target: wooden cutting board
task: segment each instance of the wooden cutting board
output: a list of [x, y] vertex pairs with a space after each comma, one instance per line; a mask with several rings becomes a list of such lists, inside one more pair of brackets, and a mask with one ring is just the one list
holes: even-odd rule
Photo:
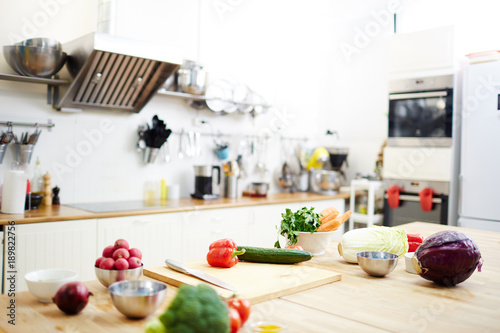
[[[287, 265], [241, 262], [230, 268], [223, 268], [213, 267], [203, 260], [184, 263], [187, 267], [196, 269], [213, 276], [233, 286], [238, 290], [237, 295], [250, 300], [252, 304], [269, 300], [340, 280], [341, 274], [330, 270], [298, 264], [291, 265]], [[205, 282], [192, 276], [177, 272], [165, 266], [144, 269], [143, 274], [151, 278], [176, 286], [184, 284], [197, 285]], [[209, 284], [224, 298], [228, 298], [234, 295], [234, 292]]]

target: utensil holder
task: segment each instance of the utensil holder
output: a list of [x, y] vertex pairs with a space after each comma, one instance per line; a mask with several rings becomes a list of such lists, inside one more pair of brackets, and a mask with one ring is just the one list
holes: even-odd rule
[[22, 144], [16, 143], [16, 160], [18, 164], [28, 164], [30, 163], [34, 147], [34, 145], [32, 144]]
[[160, 149], [159, 148], [147, 147], [144, 150], [144, 159], [143, 159], [145, 163], [149, 163], [150, 164], [155, 162], [156, 158], [158, 155]]
[[1, 165], [6, 151], [7, 147], [8, 144], [0, 144], [0, 163]]

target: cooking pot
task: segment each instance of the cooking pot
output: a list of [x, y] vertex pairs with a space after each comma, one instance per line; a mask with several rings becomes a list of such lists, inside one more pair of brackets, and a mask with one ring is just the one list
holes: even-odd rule
[[185, 60], [180, 68], [177, 72], [177, 80], [178, 90], [187, 93], [197, 95], [202, 95], [205, 93], [207, 78], [207, 74], [201, 65], [197, 64], [193, 61]]
[[341, 186], [344, 176], [341, 171], [331, 170], [316, 169], [312, 168], [310, 171], [310, 187], [313, 192], [323, 194], [336, 194]]

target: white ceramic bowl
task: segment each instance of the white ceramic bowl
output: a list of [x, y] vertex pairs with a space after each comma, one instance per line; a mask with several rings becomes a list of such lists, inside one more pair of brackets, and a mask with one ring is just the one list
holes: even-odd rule
[[297, 245], [301, 245], [305, 250], [310, 252], [317, 256], [317, 255], [321, 255], [325, 253], [325, 250], [328, 246], [333, 237], [334, 231], [328, 232], [312, 232], [314, 233], [306, 232], [299, 232], [297, 240]]
[[47, 303], [51, 303], [53, 298], [61, 286], [69, 282], [77, 281], [78, 276], [78, 272], [66, 269], [45, 269], [43, 270], [33, 271], [26, 274], [25, 279], [29, 290], [40, 302]]
[[417, 274], [414, 267], [412, 263], [412, 259], [415, 253], [413, 252], [409, 252], [404, 255], [405, 259], [405, 267], [406, 271], [410, 273]]

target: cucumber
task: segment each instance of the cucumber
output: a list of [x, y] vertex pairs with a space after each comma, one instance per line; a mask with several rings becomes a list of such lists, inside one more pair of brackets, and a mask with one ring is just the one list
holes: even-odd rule
[[283, 264], [293, 264], [309, 260], [311, 259], [313, 255], [307, 251], [295, 249], [269, 248], [254, 247], [246, 246], [238, 246], [238, 251], [245, 249], [245, 253], [241, 255], [238, 255], [239, 260], [243, 261], [252, 262], [262, 263]]

